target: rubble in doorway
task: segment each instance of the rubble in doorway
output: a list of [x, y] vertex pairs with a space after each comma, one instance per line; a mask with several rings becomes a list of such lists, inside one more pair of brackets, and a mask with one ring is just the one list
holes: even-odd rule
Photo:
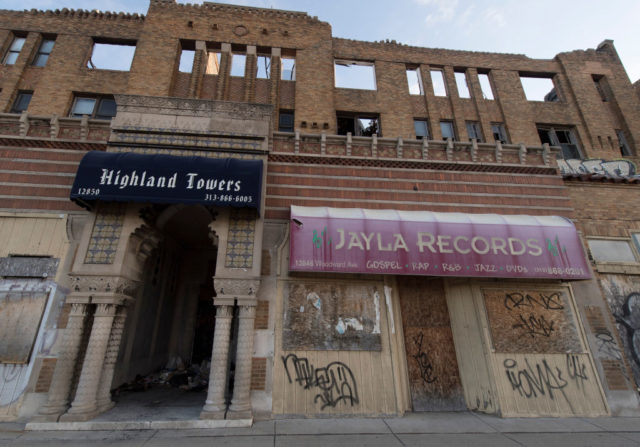
[[137, 375], [133, 381], [123, 384], [113, 392], [115, 396], [125, 391], [134, 392], [144, 391], [156, 387], [169, 387], [178, 388], [184, 391], [201, 391], [207, 389], [210, 369], [210, 361], [205, 359], [200, 365], [194, 364], [187, 367], [179, 356], [170, 359], [165, 368], [159, 370], [145, 376]]

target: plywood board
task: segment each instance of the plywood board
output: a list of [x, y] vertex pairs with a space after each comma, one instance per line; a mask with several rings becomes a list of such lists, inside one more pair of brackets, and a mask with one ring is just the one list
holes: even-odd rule
[[441, 411], [466, 409], [462, 389], [445, 295], [443, 280], [417, 277], [399, 279], [399, 289], [408, 366], [409, 381], [414, 411]]
[[538, 289], [526, 288], [482, 289], [489, 323], [492, 342], [495, 352], [510, 353], [576, 353], [583, 352], [567, 292], [565, 288], [551, 289]]
[[370, 285], [326, 282], [325, 283], [301, 281], [289, 283], [284, 292], [284, 308], [283, 350], [352, 350], [381, 351], [380, 319], [381, 305], [384, 296], [380, 287]]

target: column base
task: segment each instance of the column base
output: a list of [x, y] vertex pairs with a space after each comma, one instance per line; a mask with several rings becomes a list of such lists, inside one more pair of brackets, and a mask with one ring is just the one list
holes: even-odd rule
[[241, 410], [235, 411], [231, 410], [227, 412], [227, 419], [252, 419], [253, 415], [252, 416], [252, 411], [253, 410], [250, 409], [246, 410]]
[[225, 410], [209, 411], [203, 410], [200, 414], [199, 418], [205, 420], [223, 420], [225, 417]]
[[37, 414], [31, 418], [29, 422], [58, 422], [59, 418], [65, 413], [66, 409], [66, 408], [59, 412], [54, 412], [43, 414]]
[[59, 418], [59, 422], [82, 422], [90, 420], [98, 416], [101, 412], [96, 409], [87, 412], [69, 413], [69, 412], [63, 415]]
[[112, 401], [108, 401], [103, 403], [98, 403], [97, 408], [98, 413], [102, 413], [107, 411], [111, 409], [115, 406], [115, 402]]

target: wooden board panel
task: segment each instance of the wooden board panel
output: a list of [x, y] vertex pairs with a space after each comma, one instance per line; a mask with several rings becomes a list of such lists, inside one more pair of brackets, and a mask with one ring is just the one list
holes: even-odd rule
[[506, 289], [482, 289], [489, 322], [492, 342], [495, 351], [505, 353], [577, 353], [582, 352], [582, 347], [566, 289], [504, 288]]
[[[285, 306], [285, 296], [290, 289], [298, 290], [294, 284], [309, 286], [310, 281], [281, 281], [278, 286], [279, 298], [276, 311], [280, 317], [276, 321], [276, 350], [274, 354], [273, 385], [273, 414], [316, 416], [341, 415], [389, 415], [397, 412], [394, 382], [389, 341], [386, 331], [388, 326], [386, 307], [381, 305], [379, 311], [380, 335], [380, 351], [311, 349], [297, 350], [287, 350], [282, 348], [284, 335], [286, 329]], [[342, 288], [365, 291], [383, 290], [382, 284], [370, 282], [348, 282], [332, 281], [338, 290]]]
[[382, 288], [368, 285], [327, 282], [290, 282], [284, 292], [285, 320], [283, 332], [283, 350], [368, 350], [377, 351], [381, 350], [380, 315]]
[[518, 416], [599, 416], [607, 414], [607, 408], [597, 382], [597, 377], [588, 354], [494, 354], [494, 365], [501, 402], [502, 415], [507, 417]]
[[466, 409], [463, 397], [463, 392], [458, 370], [458, 366], [442, 279], [412, 277], [399, 279], [399, 290], [408, 366], [409, 381], [414, 411], [441, 411]]

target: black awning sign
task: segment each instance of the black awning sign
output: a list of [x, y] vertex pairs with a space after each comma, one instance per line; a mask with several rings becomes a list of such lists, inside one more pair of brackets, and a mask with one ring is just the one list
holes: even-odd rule
[[88, 208], [95, 200], [108, 201], [127, 201], [161, 203], [176, 203], [259, 208], [261, 196], [263, 164], [261, 160], [246, 160], [231, 158], [216, 159], [200, 157], [182, 157], [166, 155], [146, 155], [131, 153], [109, 153], [93, 151], [86, 154], [81, 161], [70, 196], [73, 201]]

